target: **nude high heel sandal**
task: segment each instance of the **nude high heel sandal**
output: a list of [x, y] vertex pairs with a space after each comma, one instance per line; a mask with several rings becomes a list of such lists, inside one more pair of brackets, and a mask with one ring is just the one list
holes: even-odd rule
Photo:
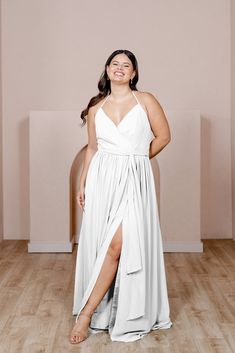
[[[75, 344], [80, 343], [86, 339], [87, 339], [88, 335], [88, 332], [89, 324], [91, 320], [91, 316], [88, 315], [83, 313], [80, 313], [78, 317], [77, 323], [75, 324], [70, 336], [70, 343]], [[88, 325], [87, 330], [85, 328], [85, 330], [79, 327], [81, 327], [81, 322], [78, 322], [81, 317], [84, 321], [82, 322], [87, 325]]]

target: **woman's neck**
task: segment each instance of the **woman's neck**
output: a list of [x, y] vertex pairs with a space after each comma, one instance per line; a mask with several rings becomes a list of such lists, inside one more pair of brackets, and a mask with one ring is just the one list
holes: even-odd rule
[[115, 85], [111, 84], [111, 89], [110, 98], [116, 101], [122, 101], [122, 100], [127, 98], [127, 96], [129, 96], [131, 92], [129, 85]]

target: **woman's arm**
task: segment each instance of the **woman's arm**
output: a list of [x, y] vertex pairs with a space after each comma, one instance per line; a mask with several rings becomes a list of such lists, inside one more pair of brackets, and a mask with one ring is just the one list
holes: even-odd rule
[[145, 92], [143, 97], [148, 114], [149, 120], [153, 133], [155, 137], [152, 141], [150, 145], [149, 154], [150, 159], [157, 155], [171, 140], [171, 135], [169, 125], [166, 117], [162, 108], [160, 104], [157, 100], [151, 93]]
[[88, 144], [85, 155], [84, 159], [83, 168], [80, 179], [80, 189], [85, 187], [86, 178], [90, 162], [93, 156], [97, 150], [96, 131], [95, 130], [95, 114], [94, 107], [91, 107], [88, 112], [87, 119], [87, 126], [88, 140]]

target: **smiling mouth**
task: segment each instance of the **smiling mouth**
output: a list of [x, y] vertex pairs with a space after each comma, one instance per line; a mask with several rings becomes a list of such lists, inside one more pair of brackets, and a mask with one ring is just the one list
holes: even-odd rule
[[117, 72], [113, 73], [117, 76], [122, 77], [124, 76], [124, 74], [119, 72]]

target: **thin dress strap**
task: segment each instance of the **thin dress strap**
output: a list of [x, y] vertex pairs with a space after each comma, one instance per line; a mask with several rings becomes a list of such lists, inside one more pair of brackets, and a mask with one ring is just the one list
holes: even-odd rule
[[135, 94], [134, 95], [134, 91], [132, 89], [132, 93], [136, 100], [139, 105], [140, 103]]
[[100, 106], [100, 109], [102, 107], [109, 97], [111, 95], [108, 94], [106, 98], [104, 100]]
[[[110, 94], [108, 94], [100, 106], [100, 108], [104, 105], [108, 98], [109, 98]], [[132, 89], [132, 93], [136, 100], [139, 105], [140, 103], [135, 94], [134, 95], [134, 91]]]

